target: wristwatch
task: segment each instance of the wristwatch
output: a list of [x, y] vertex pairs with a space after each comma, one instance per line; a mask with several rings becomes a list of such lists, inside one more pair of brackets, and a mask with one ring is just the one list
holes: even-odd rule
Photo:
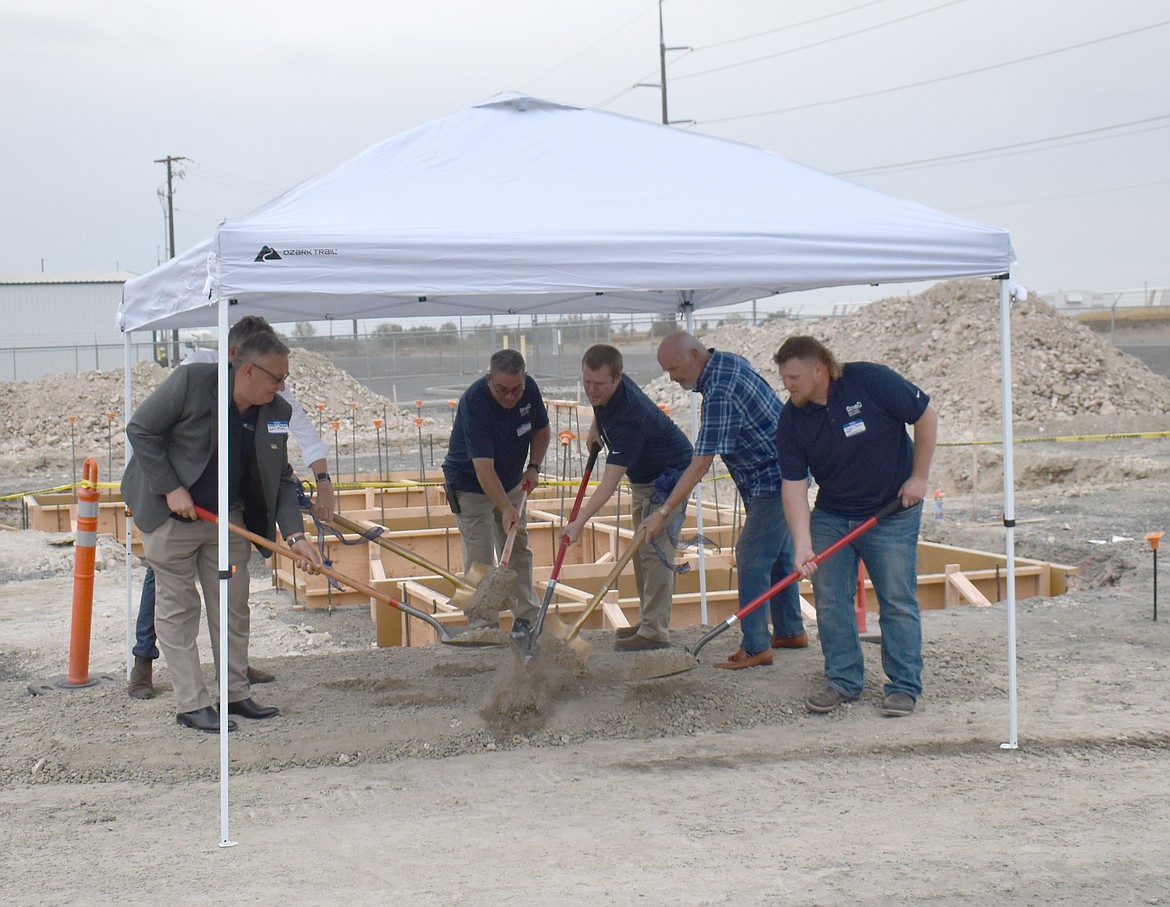
[[527, 469], [535, 469], [539, 473], [542, 468], [542, 463], [536, 463], [530, 462], [527, 467]]
[[286, 544], [290, 547], [300, 541], [305, 540], [305, 534], [303, 533], [295, 533], [285, 538]]
[[331, 482], [331, 478], [329, 472], [321, 472], [315, 474], [316, 481], [319, 483], [328, 481]]
[[671, 511], [663, 505], [658, 508], [658, 513], [662, 515], [665, 518], [669, 518], [671, 515]]

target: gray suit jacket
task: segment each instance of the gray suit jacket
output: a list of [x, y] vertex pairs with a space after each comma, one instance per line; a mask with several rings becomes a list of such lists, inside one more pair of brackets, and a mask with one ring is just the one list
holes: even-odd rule
[[[217, 445], [217, 364], [194, 363], [178, 368], [137, 407], [125, 430], [134, 450], [121, 482], [121, 492], [140, 530], [150, 533], [171, 516], [164, 495], [179, 486], [188, 487], [202, 475]], [[255, 455], [262, 488], [245, 494], [245, 526], [254, 532], [273, 540], [278, 523], [283, 537], [303, 530], [303, 519], [297, 499], [297, 481], [287, 460], [287, 428], [292, 407], [277, 394], [273, 401], [260, 407], [255, 432]], [[234, 370], [228, 379], [234, 382]]]

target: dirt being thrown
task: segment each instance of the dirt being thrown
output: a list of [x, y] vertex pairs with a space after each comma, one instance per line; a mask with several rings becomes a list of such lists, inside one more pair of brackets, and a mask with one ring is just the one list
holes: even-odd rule
[[514, 588], [516, 577], [515, 571], [507, 567], [497, 566], [488, 572], [479, 583], [473, 596], [464, 611], [470, 623], [481, 621], [494, 622], [498, 620], [499, 612], [510, 608], [510, 597]]
[[479, 712], [489, 731], [500, 741], [518, 734], [527, 735], [542, 729], [551, 716], [553, 704], [552, 679], [543, 659], [535, 658], [526, 664], [521, 652], [514, 646], [511, 656], [498, 672], [496, 681]]

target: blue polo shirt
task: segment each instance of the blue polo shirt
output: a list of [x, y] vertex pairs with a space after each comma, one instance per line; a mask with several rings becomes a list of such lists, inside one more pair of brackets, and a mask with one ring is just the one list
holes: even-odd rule
[[485, 376], [470, 385], [461, 397], [457, 406], [448, 452], [442, 465], [446, 480], [455, 491], [484, 493], [471, 462], [473, 458], [489, 458], [494, 460], [494, 468], [504, 489], [509, 491], [521, 482], [527, 463], [533, 433], [547, 426], [549, 421], [539, 388], [533, 379], [526, 375], [524, 391], [514, 408], [507, 408], [498, 403], [492, 395]]
[[784, 405], [776, 431], [776, 445], [784, 480], [805, 481], [810, 470], [818, 485], [816, 508], [846, 519], [866, 519], [895, 497], [912, 472], [914, 448], [906, 426], [917, 422], [931, 401], [929, 396], [890, 368], [875, 363], [853, 362], [844, 364], [842, 378], [830, 382], [827, 404], [796, 407], [790, 401]]
[[782, 405], [775, 391], [744, 357], [712, 349], [710, 358], [700, 375], [695, 388], [704, 398], [702, 420], [694, 446], [695, 454], [701, 456], [720, 455], [746, 503], [762, 493], [779, 491], [781, 487], [781, 471], [776, 457], [775, 430]]
[[614, 394], [606, 404], [593, 408], [597, 423], [608, 449], [606, 463], [626, 467], [629, 481], [636, 484], [651, 484], [666, 469], [685, 470], [690, 464], [693, 452], [692, 446], [679, 427], [624, 373]]

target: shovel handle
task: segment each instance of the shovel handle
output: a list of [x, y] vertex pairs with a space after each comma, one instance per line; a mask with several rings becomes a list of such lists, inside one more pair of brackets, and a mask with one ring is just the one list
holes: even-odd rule
[[[693, 656], [705, 645], [717, 636], [794, 582], [800, 578], [800, 570], [796, 569], [705, 634], [689, 651]], [[880, 520], [902, 509], [900, 496], [886, 504], [875, 514], [839, 538], [813, 557], [811, 562], [819, 564], [874, 526]]]
[[[429, 615], [394, 599], [373, 587], [349, 577], [323, 564], [317, 567], [318, 572], [339, 582], [357, 591], [426, 622], [446, 633], [446, 629]], [[229, 521], [228, 525], [229, 531], [273, 552], [295, 561], [298, 557], [291, 549], [234, 524]], [[197, 505], [194, 510], [201, 519], [214, 524], [218, 522], [217, 515]]]
[[[454, 585], [457, 590], [471, 591], [475, 588], [460, 578], [407, 548], [379, 535], [373, 538], [373, 542], [407, 560], [432, 572]], [[355, 521], [349, 519], [340, 514], [336, 514], [331, 521], [334, 525], [348, 531], [363, 534], [372, 526], [376, 525], [371, 522], [367, 526], [363, 526]]]
[[[575, 499], [569, 514], [569, 522], [573, 522], [579, 513], [584, 494], [590, 477], [599, 455], [601, 444], [595, 443], [591, 447], [590, 452]], [[555, 581], [567, 550], [570, 544], [567, 535], [562, 535], [562, 539], [554, 565], [550, 580]]]
[[[543, 625], [557, 582], [562, 564], [570, 543], [568, 535], [562, 535], [557, 555], [547, 585], [537, 619], [532, 629], [531, 639], [539, 638]], [[570, 522], [575, 520], [579, 512], [585, 490], [601, 449], [601, 445], [595, 442], [590, 448], [590, 452], [569, 517]]]
[[644, 528], [639, 528], [633, 537], [630, 544], [620, 557], [613, 568], [578, 619], [567, 636], [566, 641], [573, 639], [578, 635], [586, 621], [596, 609], [605, 595], [646, 538], [646, 532]]
[[529, 492], [532, 486], [529, 482], [525, 481], [522, 486], [522, 494], [517, 508], [518, 517], [517, 521], [509, 531], [504, 548], [499, 560], [500, 567], [507, 567], [509, 562], [514, 545], [520, 522], [521, 514], [523, 512]]

